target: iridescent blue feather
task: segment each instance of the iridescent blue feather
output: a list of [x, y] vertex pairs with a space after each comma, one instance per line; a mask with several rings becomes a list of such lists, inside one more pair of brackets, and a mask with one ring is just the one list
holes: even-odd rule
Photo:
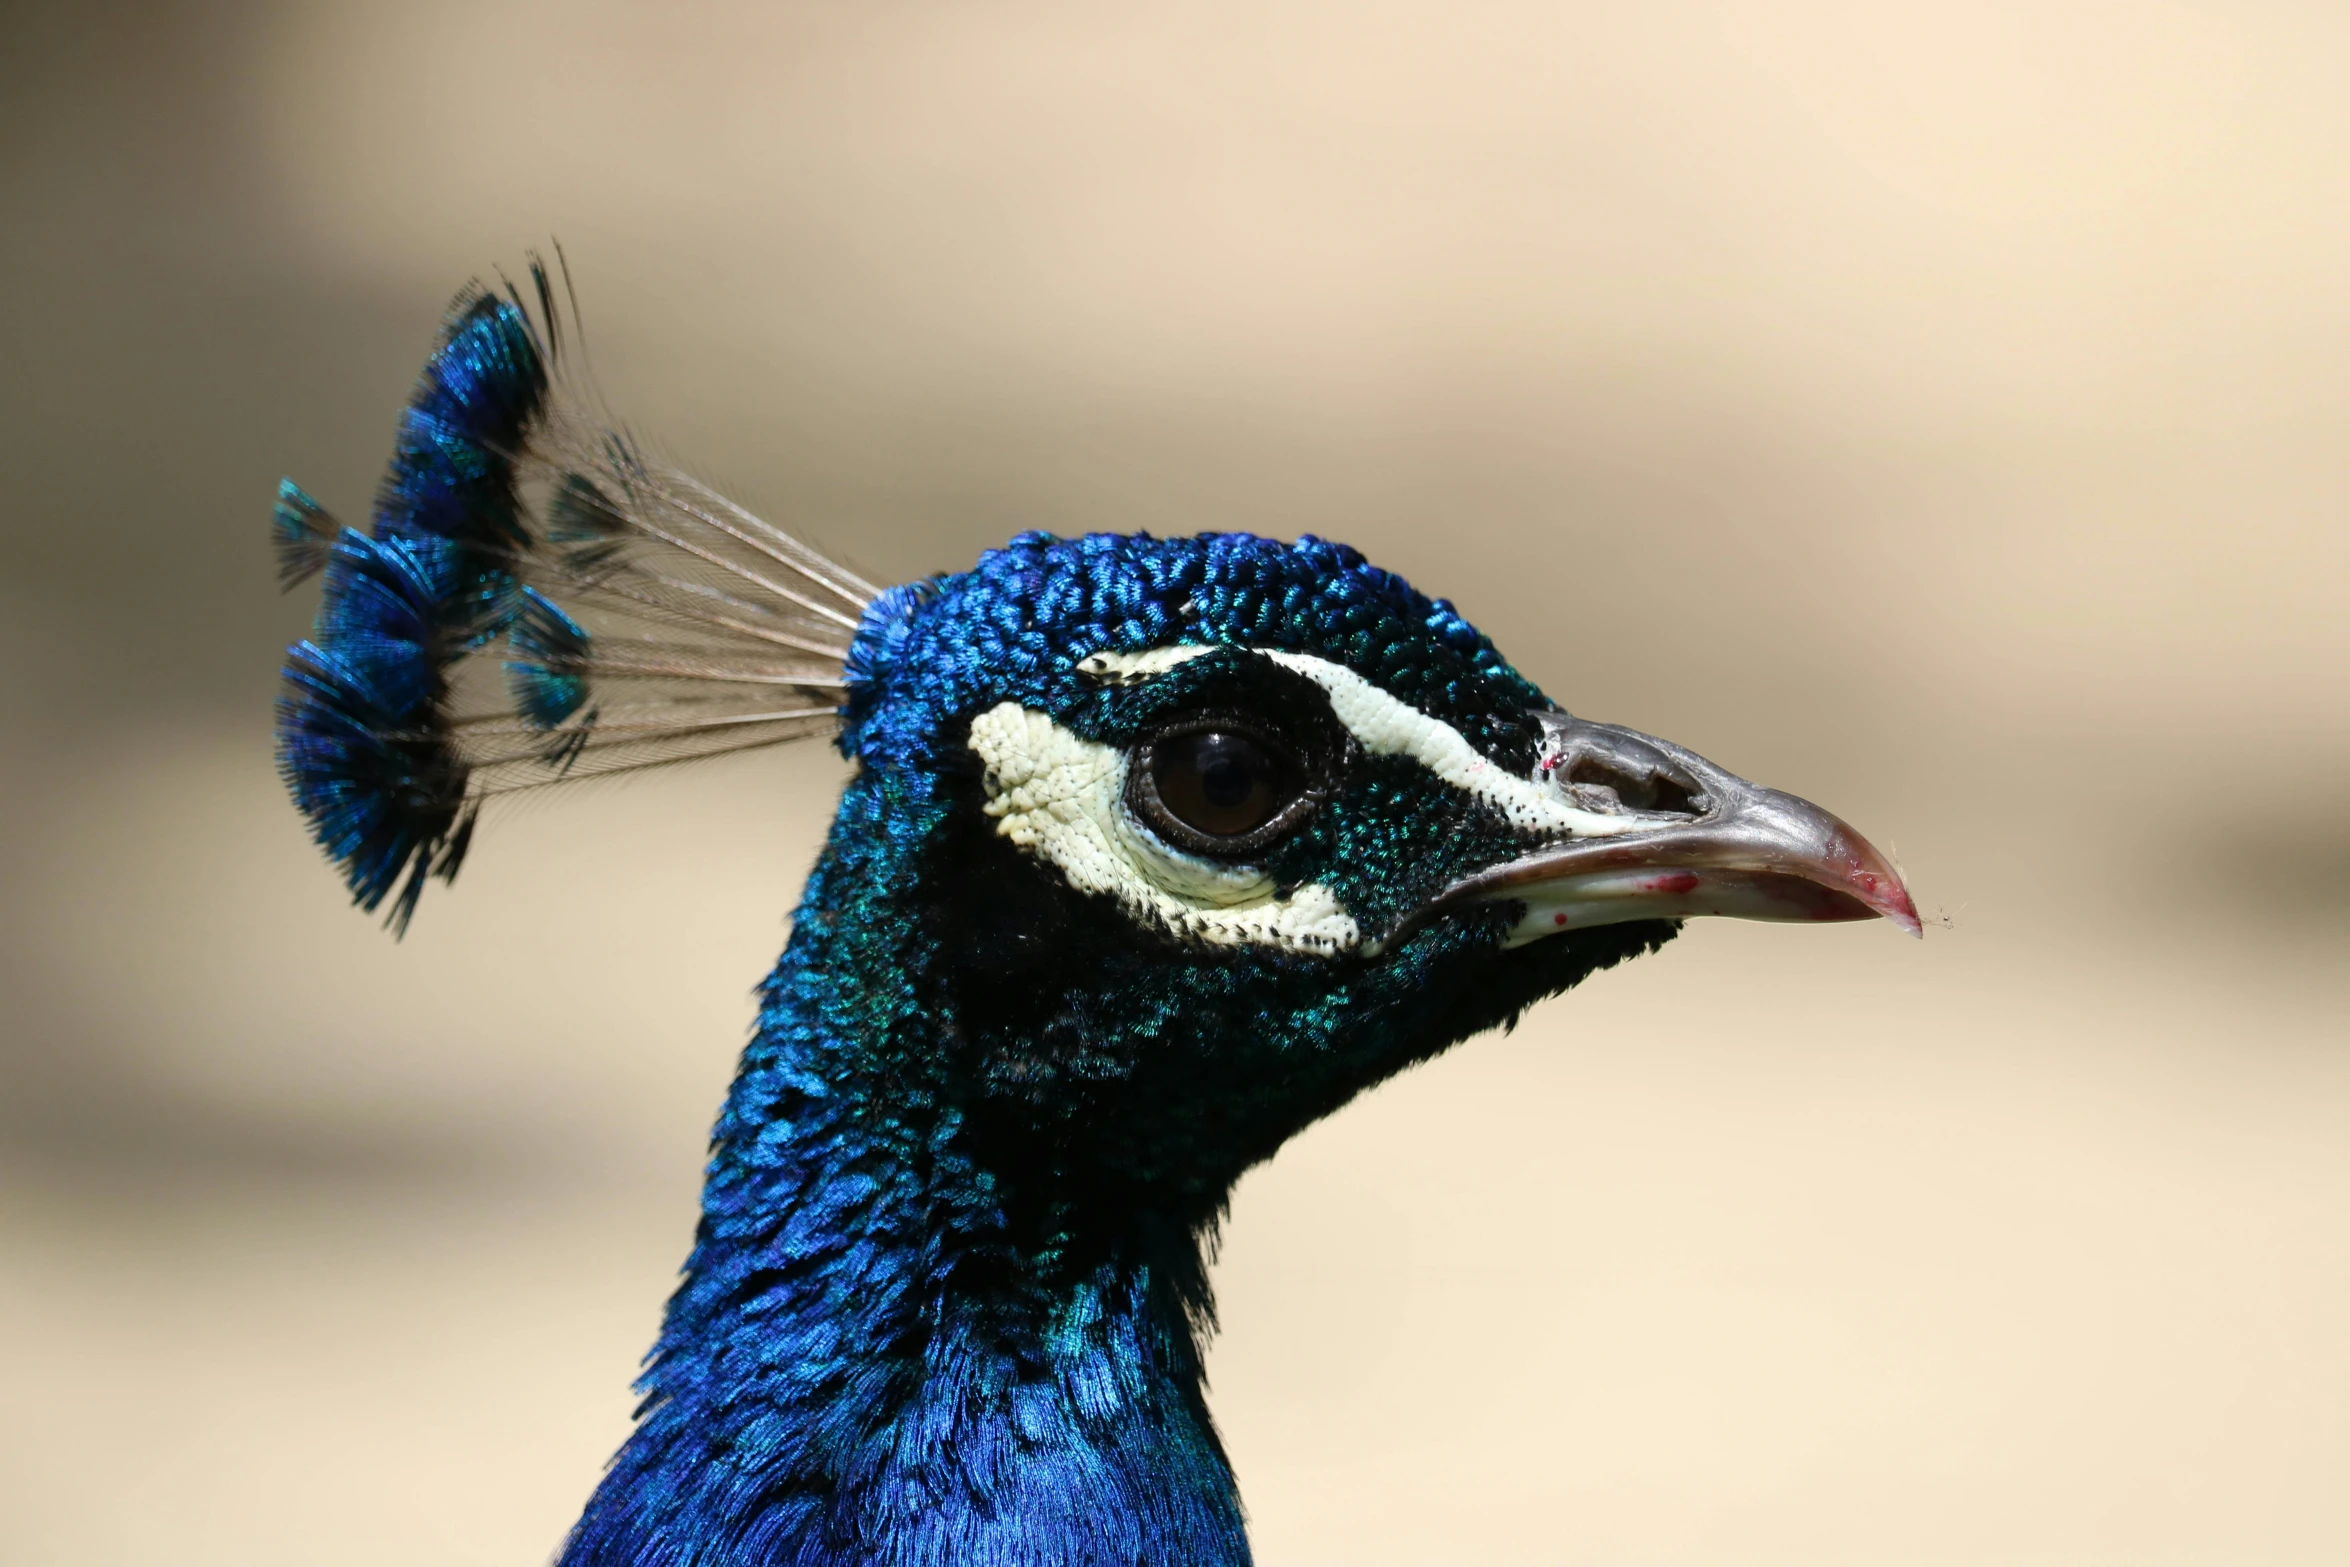
[[272, 541], [281, 589], [291, 589], [323, 570], [342, 526], [290, 478], [281, 479], [273, 517]]
[[456, 572], [448, 545], [432, 540], [385, 540], [347, 530], [330, 555], [325, 599], [314, 638], [290, 650], [277, 715], [279, 769], [323, 849], [341, 867], [356, 902], [372, 912], [396, 891], [388, 922], [404, 930], [429, 871], [453, 879], [464, 848], [466, 770], [450, 742], [443, 671], [448, 635], [440, 616]]
[[592, 638], [587, 628], [539, 591], [526, 588], [508, 636], [513, 655], [505, 664], [515, 707], [526, 723], [542, 729], [552, 729], [578, 714], [588, 699]]
[[429, 359], [401, 419], [394, 455], [376, 500], [375, 531], [379, 536], [439, 538], [454, 544], [476, 570], [499, 570], [527, 542], [515, 499], [516, 461], [548, 397], [550, 367], [537, 330], [519, 302], [476, 287], [461, 293], [449, 312], [439, 348]]

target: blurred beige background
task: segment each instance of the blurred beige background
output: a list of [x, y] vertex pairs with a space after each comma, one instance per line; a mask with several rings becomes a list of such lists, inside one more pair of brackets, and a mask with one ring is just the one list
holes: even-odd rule
[[1944, 929], [1709, 927], [1350, 1108], [1243, 1184], [1226, 1238], [1213, 1389], [1267, 1564], [2329, 1563], [2350, 1560], [2350, 786], [2350, 440], [2350, 9], [2278, 3], [1604, 5], [474, 4], [22, 7], [0, 20], [0, 878], [1, 1561], [50, 1564], [532, 1564], [553, 1550], [628, 1420], [627, 1384], [689, 1236], [703, 1137], [839, 776], [814, 749], [552, 802], [499, 823], [397, 947], [344, 903], [270, 772], [275, 657], [311, 609], [273, 596], [263, 526], [280, 471], [357, 515], [449, 291], [559, 235], [611, 401], [696, 466], [890, 579], [955, 565], [1023, 526], [1338, 535], [1459, 605], [1555, 695], [1823, 801], [1896, 849]]

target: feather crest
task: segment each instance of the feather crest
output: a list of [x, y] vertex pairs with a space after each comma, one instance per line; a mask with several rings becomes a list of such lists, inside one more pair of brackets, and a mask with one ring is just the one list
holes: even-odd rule
[[[427, 877], [454, 878], [482, 802], [497, 795], [686, 762], [839, 731], [849, 656], [878, 588], [694, 478], [651, 459], [559, 358], [566, 326], [548, 269], [532, 259], [532, 298], [471, 285], [457, 296], [404, 413], [367, 533], [342, 528], [290, 479], [281, 484], [273, 524], [281, 580], [289, 586], [325, 569], [324, 598], [313, 637], [289, 650], [278, 708], [278, 760], [289, 789], [359, 904], [404, 930]], [[476, 658], [503, 665], [503, 683], [468, 679]], [[483, 692], [487, 706], [460, 713], [461, 696]]]

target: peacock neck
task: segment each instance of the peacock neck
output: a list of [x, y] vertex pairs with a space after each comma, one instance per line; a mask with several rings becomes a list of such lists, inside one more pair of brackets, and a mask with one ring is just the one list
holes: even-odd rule
[[567, 1547], [565, 1567], [773, 1562], [1217, 1567], [1249, 1561], [1236, 1493], [1202, 1398], [1199, 1334], [1209, 1311], [1198, 1216], [1162, 1212], [1125, 1194], [1107, 1202], [1030, 1162], [990, 1156], [991, 1134], [955, 1088], [952, 1046], [918, 982], [919, 931], [867, 918], [826, 893], [864, 880], [836, 836], [763, 997], [762, 1015], [717, 1127], [696, 1243], [642, 1385], [646, 1405]]

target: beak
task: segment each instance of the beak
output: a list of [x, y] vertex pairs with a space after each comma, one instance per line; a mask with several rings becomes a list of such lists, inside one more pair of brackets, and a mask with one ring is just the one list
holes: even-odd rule
[[1826, 810], [1797, 797], [1750, 783], [1685, 749], [1631, 730], [1547, 711], [1536, 714], [1546, 733], [1537, 774], [1579, 808], [1626, 819], [1619, 832], [1559, 840], [1465, 878], [1446, 889], [1424, 913], [1476, 902], [1508, 901], [1523, 910], [1504, 943], [1513, 946], [1569, 930], [1625, 921], [1715, 915], [1768, 921], [1835, 922], [1884, 917], [1911, 935], [1923, 935], [1920, 919], [1898, 871], [1857, 832]]

